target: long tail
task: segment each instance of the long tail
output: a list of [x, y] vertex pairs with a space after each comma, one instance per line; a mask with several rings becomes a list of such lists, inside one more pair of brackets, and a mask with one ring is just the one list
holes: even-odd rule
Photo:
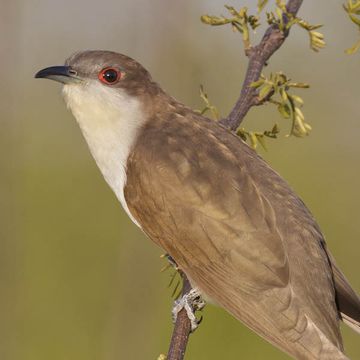
[[337, 305], [342, 317], [342, 320], [350, 327], [355, 331], [360, 334], [360, 298], [352, 288], [348, 281], [344, 275], [337, 266], [333, 258], [330, 256], [334, 278], [336, 295]]

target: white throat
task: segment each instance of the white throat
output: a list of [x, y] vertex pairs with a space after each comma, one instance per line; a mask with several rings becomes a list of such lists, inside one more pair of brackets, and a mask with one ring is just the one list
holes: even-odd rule
[[130, 218], [140, 227], [140, 226], [130, 213], [124, 197], [124, 187], [126, 183], [126, 166], [128, 157], [137, 138], [140, 128], [146, 120], [140, 101], [137, 98], [129, 96], [124, 90], [107, 87], [95, 81], [91, 81], [86, 84], [74, 84], [64, 85], [63, 90], [64, 97], [67, 104], [77, 121], [87, 142], [91, 152], [106, 181], [115, 193]]

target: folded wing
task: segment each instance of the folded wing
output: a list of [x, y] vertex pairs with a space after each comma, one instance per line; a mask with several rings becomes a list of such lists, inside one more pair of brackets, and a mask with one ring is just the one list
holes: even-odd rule
[[192, 281], [203, 293], [269, 341], [295, 357], [310, 359], [344, 359], [336, 306], [333, 279], [322, 236], [310, 213], [283, 180], [262, 161], [249, 147], [236, 137], [209, 120], [189, 114], [185, 116], [176, 115], [165, 123], [153, 121], [145, 131], [128, 163], [128, 182], [125, 189], [125, 196], [130, 210], [149, 237], [167, 251], [183, 269]]

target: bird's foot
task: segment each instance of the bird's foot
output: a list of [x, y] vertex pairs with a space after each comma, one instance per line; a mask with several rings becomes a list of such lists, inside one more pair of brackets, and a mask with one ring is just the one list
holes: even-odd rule
[[202, 298], [200, 293], [198, 289], [195, 288], [190, 290], [191, 291], [184, 295], [179, 299], [175, 300], [174, 305], [172, 310], [172, 314], [173, 322], [175, 323], [179, 312], [184, 308], [191, 323], [191, 332], [194, 332], [202, 320], [202, 316], [198, 320], [194, 313], [203, 309], [206, 303]]

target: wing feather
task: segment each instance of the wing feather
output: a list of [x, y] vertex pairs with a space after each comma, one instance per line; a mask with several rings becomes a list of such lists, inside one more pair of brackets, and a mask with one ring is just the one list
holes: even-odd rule
[[326, 254], [322, 246], [323, 237], [310, 213], [285, 182], [259, 157], [245, 144], [235, 136], [205, 118], [191, 115], [183, 117], [176, 116], [165, 123], [155, 119], [144, 131], [128, 163], [128, 182], [125, 189], [125, 196], [131, 213], [142, 225], [145, 232], [171, 255], [201, 291], [261, 335], [287, 352], [300, 358], [319, 359], [330, 354], [334, 360], [346, 358], [341, 352], [342, 346], [331, 271]]

